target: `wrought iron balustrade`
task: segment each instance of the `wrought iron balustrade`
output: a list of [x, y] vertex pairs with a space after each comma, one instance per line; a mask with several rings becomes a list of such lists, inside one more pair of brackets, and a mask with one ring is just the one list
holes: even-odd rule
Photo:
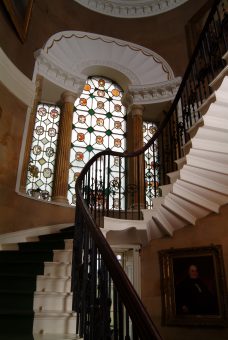
[[[223, 1], [215, 1], [188, 66], [177, 94], [168, 112], [150, 141], [140, 150], [130, 153], [119, 153], [108, 150], [99, 153], [88, 162], [82, 171], [76, 183], [76, 193], [77, 197], [73, 265], [73, 281], [74, 309], [77, 314], [77, 333], [86, 340], [127, 339], [139, 339], [143, 340], [154, 339], [161, 339], [160, 335], [127, 277], [102, 233], [104, 216], [110, 216], [128, 219], [141, 219], [141, 209], [146, 207], [145, 188], [149, 185], [155, 198], [158, 193], [158, 183], [155, 175], [159, 168], [162, 184], [166, 183], [166, 173], [175, 170], [175, 165], [174, 161], [183, 156], [183, 146], [189, 139], [188, 129], [194, 125], [201, 117], [200, 106], [211, 93], [210, 83], [223, 68], [225, 64], [222, 58], [227, 50], [228, 22]], [[144, 155], [150, 147], [154, 150], [155, 146], [159, 150], [160, 158], [145, 162]], [[148, 175], [150, 180], [145, 181], [145, 167], [149, 165]]]

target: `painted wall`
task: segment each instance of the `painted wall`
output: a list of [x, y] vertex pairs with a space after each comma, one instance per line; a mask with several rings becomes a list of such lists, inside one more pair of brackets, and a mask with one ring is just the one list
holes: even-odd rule
[[156, 324], [165, 340], [228, 340], [228, 329], [205, 328], [189, 327], [161, 327], [161, 302], [160, 279], [160, 272], [158, 256], [158, 250], [173, 248], [197, 247], [208, 246], [212, 244], [218, 245], [222, 245], [225, 265], [225, 271], [228, 280], [228, 205], [221, 208], [221, 216], [214, 213], [199, 221], [196, 226], [192, 226], [186, 227], [176, 232], [172, 238], [167, 238], [152, 240], [150, 244], [142, 250], [141, 256], [142, 274], [142, 299], [150, 314], [153, 320]]
[[146, 18], [136, 19], [124, 19], [114, 18], [91, 11], [71, 0], [55, 0], [53, 5], [53, 1], [45, 0], [36, 0], [34, 3], [28, 36], [26, 41], [23, 45], [20, 41], [2, 2], [0, 2], [0, 20], [1, 24], [0, 37], [0, 44], [7, 55], [21, 71], [31, 78], [33, 72], [34, 62], [34, 52], [42, 47], [49, 37], [57, 32], [65, 30], [73, 30], [91, 32], [105, 35], [121, 39], [139, 44], [151, 49], [159, 54], [168, 61], [176, 76], [182, 75], [186, 67], [187, 59], [187, 54], [185, 26], [190, 19], [207, 0], [188, 1], [176, 9], [163, 14]]
[[0, 83], [0, 171], [0, 234], [13, 231], [45, 225], [49, 225], [63, 223], [71, 223], [74, 219], [74, 209], [46, 203], [18, 195], [15, 191], [17, 173], [19, 158], [27, 107], [16, 98]]

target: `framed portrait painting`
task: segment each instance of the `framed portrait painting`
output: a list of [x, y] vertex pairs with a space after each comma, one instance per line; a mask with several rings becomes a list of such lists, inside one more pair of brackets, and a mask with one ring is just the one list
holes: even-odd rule
[[213, 245], [204, 247], [171, 249], [159, 251], [159, 255], [161, 279], [162, 315], [162, 321], [163, 325], [184, 326], [184, 325], [207, 326], [227, 326], [227, 295], [225, 275], [221, 245]]
[[8, 12], [13, 23], [20, 38], [22, 42], [25, 42], [28, 30], [30, 18], [31, 18], [32, 8], [34, 0], [3, 0], [3, 2]]

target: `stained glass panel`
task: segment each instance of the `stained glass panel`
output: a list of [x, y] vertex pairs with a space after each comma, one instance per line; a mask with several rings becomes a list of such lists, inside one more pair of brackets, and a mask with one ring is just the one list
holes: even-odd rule
[[[145, 185], [146, 191], [145, 189], [146, 201], [146, 208], [148, 209], [152, 209], [153, 205], [153, 198], [160, 195], [159, 194], [159, 168], [158, 147], [158, 143], [156, 140], [154, 144], [145, 152]], [[146, 144], [153, 136], [157, 130], [157, 128], [156, 124], [149, 122], [143, 122], [143, 132], [144, 144]]]
[[[123, 152], [126, 148], [125, 134], [126, 130], [125, 109], [121, 102], [123, 91], [119, 86], [109, 79], [101, 77], [89, 77], [85, 85], [81, 97], [76, 100], [75, 105], [75, 109], [73, 117], [72, 144], [70, 159], [68, 198], [70, 204], [75, 204], [75, 179], [77, 175], [88, 161], [97, 153], [105, 149], [109, 148], [115, 151]], [[115, 197], [112, 197], [112, 204], [117, 208], [120, 203]], [[121, 179], [121, 187], [124, 188], [124, 179]], [[112, 182], [115, 178], [114, 171], [112, 174]]]
[[54, 171], [56, 151], [60, 114], [60, 108], [56, 106], [44, 104], [38, 104], [37, 110], [34, 131], [27, 176], [26, 192], [33, 197], [50, 200], [52, 194], [52, 190], [54, 177], [53, 178]]

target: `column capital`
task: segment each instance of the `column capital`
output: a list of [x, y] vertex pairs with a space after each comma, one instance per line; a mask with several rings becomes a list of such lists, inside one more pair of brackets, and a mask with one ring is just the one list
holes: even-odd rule
[[78, 98], [78, 94], [74, 93], [70, 91], [66, 91], [62, 93], [61, 98], [62, 103], [70, 103], [74, 104], [75, 100]]
[[128, 114], [132, 116], [142, 116], [145, 108], [143, 105], [139, 104], [132, 104], [129, 108], [129, 112]]

